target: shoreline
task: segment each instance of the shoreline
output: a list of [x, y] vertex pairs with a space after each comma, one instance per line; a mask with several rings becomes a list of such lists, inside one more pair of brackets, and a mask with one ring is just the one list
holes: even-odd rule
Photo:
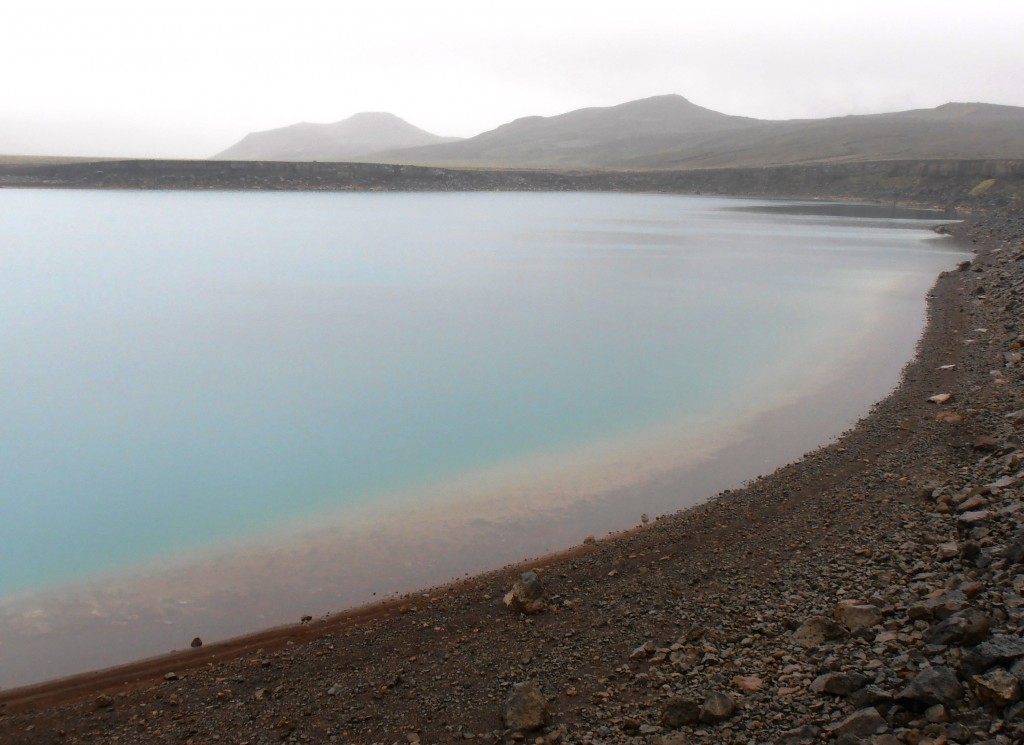
[[[983, 344], [957, 344], [976, 328], [969, 301], [973, 271], [941, 274], [932, 291], [927, 324], [897, 389], [838, 440], [737, 490], [723, 492], [702, 504], [607, 539], [303, 625], [289, 626], [99, 672], [0, 692], [0, 733], [39, 743], [59, 728], [84, 741], [100, 741], [111, 732], [137, 732], [127, 713], [135, 706], [165, 708], [216, 706], [228, 718], [237, 692], [221, 699], [231, 675], [281, 681], [282, 691], [267, 697], [280, 707], [311, 706], [320, 736], [331, 730], [341, 741], [368, 742], [414, 732], [426, 742], [443, 741], [456, 725], [482, 740], [503, 741], [514, 734], [500, 724], [501, 700], [514, 679], [539, 679], [550, 699], [552, 725], [565, 742], [586, 730], [608, 742], [651, 741], [672, 729], [656, 723], [663, 701], [648, 671], [627, 676], [620, 667], [643, 668], [649, 652], [633, 658], [634, 645], [701, 627], [717, 648], [715, 668], [727, 668], [724, 647], [741, 642], [716, 636], [715, 618], [728, 629], [735, 602], [758, 598], [807, 555], [836, 551], [849, 523], [857, 527], [855, 539], [897, 528], [907, 506], [920, 511], [918, 494], [930, 476], [941, 476], [940, 459], [914, 455], [932, 446], [960, 469], [970, 464], [972, 430], [991, 428], [990, 418], [968, 413], [965, 427], [952, 435], [933, 419], [938, 407], [926, 400], [939, 391], [954, 390], [971, 405], [971, 389], [988, 391], [990, 362], [981, 359]], [[555, 602], [546, 614], [520, 618], [498, 602], [520, 570], [538, 566]], [[413, 690], [437, 689], [418, 668], [430, 661], [430, 674], [453, 681], [442, 695], [401, 696], [402, 679], [418, 678]], [[984, 219], [952, 229], [963, 241], [988, 241]], [[349, 701], [361, 701], [360, 712], [338, 724], [319, 708], [347, 706]], [[894, 550], [882, 542], [868, 554], [851, 554], [858, 567]], [[595, 722], [613, 699], [625, 702], [598, 733]], [[646, 615], [634, 609], [636, 595], [658, 595]], [[256, 687], [244, 701], [276, 687], [245, 680], [238, 687]], [[336, 701], [324, 682], [349, 689], [346, 700]], [[292, 716], [282, 729], [288, 738], [305, 723]], [[894, 453], [905, 473], [884, 471]], [[312, 687], [292, 686], [296, 667]], [[978, 257], [988, 259], [1003, 246], [992, 243]], [[480, 682], [463, 681], [469, 670], [481, 672]], [[747, 623], [751, 628], [775, 621], [767, 616]], [[676, 601], [682, 609], [665, 615], [664, 605]], [[443, 649], [450, 659], [442, 662], [435, 653]], [[610, 693], [613, 679], [625, 687]], [[843, 583], [847, 596], [859, 588]], [[714, 728], [695, 735], [716, 737]], [[835, 500], [837, 489], [850, 500]], [[187, 722], [195, 729], [198, 713]], [[365, 683], [348, 682], [353, 674]]]

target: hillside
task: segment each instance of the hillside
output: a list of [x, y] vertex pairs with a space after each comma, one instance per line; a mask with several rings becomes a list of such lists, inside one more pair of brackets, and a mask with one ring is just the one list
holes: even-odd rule
[[418, 128], [391, 113], [358, 113], [347, 119], [330, 124], [300, 123], [281, 128], [248, 134], [239, 142], [212, 157], [221, 160], [330, 161], [353, 160], [377, 151], [416, 147], [451, 142], [455, 139], [438, 136]]
[[455, 166], [645, 169], [676, 168], [741, 167], [806, 163], [874, 160], [1008, 158], [1024, 158], [1024, 108], [972, 103], [951, 103], [933, 109], [810, 120], [769, 121], [726, 115], [696, 105], [677, 95], [656, 97], [605, 108], [583, 109], [556, 116], [523, 118], [460, 142], [380, 152], [366, 159], [390, 163]]

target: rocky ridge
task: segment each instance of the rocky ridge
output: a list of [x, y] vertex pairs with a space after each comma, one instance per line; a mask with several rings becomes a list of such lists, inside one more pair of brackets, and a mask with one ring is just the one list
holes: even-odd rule
[[0, 165], [0, 188], [60, 188], [83, 189], [307, 191], [552, 191], [637, 192], [684, 194], [717, 194], [734, 196], [862, 199], [946, 207], [1010, 206], [1024, 194], [1024, 159], [943, 160], [893, 160], [748, 168], [609, 171], [459, 169], [361, 163], [136, 160], [37, 164]]
[[0, 741], [15, 743], [327, 743], [613, 743], [655, 745], [698, 743], [858, 743], [923, 745], [1024, 742], [1024, 394], [1023, 390], [1024, 212], [1004, 207], [947, 229], [979, 250], [975, 261], [940, 277], [933, 292], [929, 328], [900, 388], [840, 441], [695, 509], [661, 518], [606, 541], [587, 541], [574, 553], [411, 595], [381, 617], [338, 628], [319, 618], [306, 625], [324, 630], [301, 644], [282, 643], [229, 660], [191, 667], [186, 652], [159, 676], [61, 697], [0, 695]]

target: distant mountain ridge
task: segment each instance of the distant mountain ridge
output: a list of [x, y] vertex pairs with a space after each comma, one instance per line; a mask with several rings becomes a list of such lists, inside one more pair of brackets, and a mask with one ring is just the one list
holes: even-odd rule
[[[765, 120], [724, 114], [697, 105], [678, 95], [663, 95], [607, 107], [580, 109], [552, 117], [527, 116], [468, 139], [443, 141], [388, 114], [359, 115], [336, 125], [300, 125], [247, 136], [242, 142], [215, 157], [226, 159], [308, 160], [345, 160], [416, 165], [485, 167], [599, 169], [665, 169], [743, 167], [878, 160], [1024, 158], [1024, 108], [980, 103], [949, 103], [932, 109], [802, 120]], [[379, 145], [382, 138], [355, 137], [356, 128], [340, 127], [361, 117], [388, 117], [435, 141], [412, 144]], [[318, 141], [299, 127], [334, 128], [316, 130]], [[303, 147], [295, 146], [301, 135], [306, 138]]]
[[381, 112], [364, 112], [332, 124], [300, 123], [281, 128], [248, 134], [239, 142], [212, 157], [219, 160], [330, 161], [343, 161], [356, 159], [378, 151], [398, 149], [452, 142], [458, 139], [438, 136], [416, 127], [393, 114]]

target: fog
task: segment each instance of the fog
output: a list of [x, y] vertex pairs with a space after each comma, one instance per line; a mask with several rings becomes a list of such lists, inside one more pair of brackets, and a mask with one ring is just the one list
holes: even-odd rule
[[1024, 105], [1024, 46], [1019, 43], [1024, 4], [1011, 2], [950, 6], [921, 2], [803, 3], [719, 2], [702, 5], [642, 0], [619, 6], [525, 0], [508, 7], [453, 0], [425, 3], [390, 0], [358, 4], [297, 0], [289, 3], [179, 0], [175, 2], [37, 0], [5, 9], [5, 42], [0, 51], [5, 78], [0, 111], [0, 154], [208, 157], [249, 133], [303, 121], [332, 122], [362, 111], [389, 111], [437, 135], [471, 136], [523, 115], [551, 115], [586, 106], [605, 106], [653, 95], [676, 92], [696, 103], [725, 113], [766, 118], [807, 118], [930, 107], [954, 100]]

